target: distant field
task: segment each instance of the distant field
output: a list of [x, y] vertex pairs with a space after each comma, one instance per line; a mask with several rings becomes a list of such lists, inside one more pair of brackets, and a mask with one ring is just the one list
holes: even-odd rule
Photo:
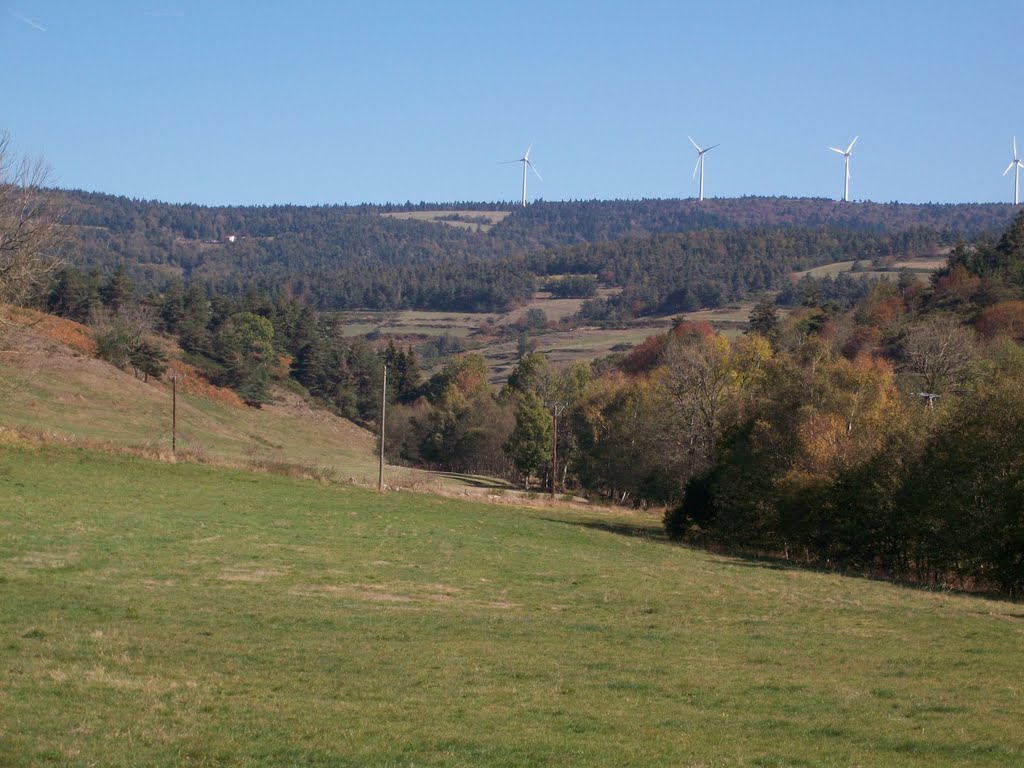
[[[582, 303], [583, 299], [553, 299], [549, 293], [538, 292], [530, 303], [507, 314], [409, 311], [395, 312], [340, 312], [346, 337], [374, 333], [393, 336], [436, 336], [447, 334], [466, 339], [470, 349], [484, 354], [493, 368], [492, 383], [501, 385], [516, 362], [518, 341], [513, 339], [480, 347], [475, 346], [470, 334], [490, 323], [499, 326], [516, 322], [531, 309], [542, 309], [551, 321], [559, 321], [575, 313]], [[582, 360], [588, 361], [609, 354], [617, 346], [639, 344], [652, 335], [664, 332], [671, 324], [671, 317], [645, 319], [644, 324], [622, 329], [604, 329], [585, 327], [559, 332], [538, 332], [531, 335], [532, 342], [556, 365]], [[729, 309], [686, 314], [688, 319], [703, 320], [728, 333], [739, 323], [745, 323], [753, 303], [749, 302]], [[600, 293], [607, 296], [615, 291], [604, 290]]]
[[508, 324], [518, 322], [532, 309], [538, 309], [544, 312], [549, 321], [559, 321], [578, 312], [585, 299], [565, 299], [553, 298], [550, 294], [541, 292], [536, 294], [533, 300], [528, 304], [502, 316], [500, 324]]
[[897, 270], [906, 270], [918, 272], [932, 272], [945, 267], [948, 262], [948, 257], [942, 258], [924, 258], [898, 261], [893, 264], [892, 269]]
[[[381, 216], [399, 219], [408, 219], [432, 222], [465, 229], [486, 232], [509, 215], [509, 211], [478, 211], [466, 210], [460, 211], [441, 210], [437, 211], [421, 211], [382, 213]], [[453, 215], [460, 218], [452, 220]]]
[[[832, 263], [807, 270], [795, 273], [796, 277], [800, 278], [806, 275], [817, 278], [828, 276], [834, 277], [846, 271], [855, 277], [867, 277], [889, 279], [898, 279], [899, 272], [904, 270], [916, 273], [928, 274], [944, 267], [948, 261], [948, 257], [902, 259], [894, 262], [891, 268], [882, 270], [872, 270], [870, 260], [848, 261]], [[854, 271], [854, 265], [861, 264], [862, 270]]]
[[417, 335], [436, 336], [447, 334], [460, 337], [466, 336], [489, 320], [498, 321], [503, 315], [483, 313], [434, 312], [410, 310], [394, 312], [355, 311], [338, 313], [344, 324], [344, 335], [349, 336], [357, 336], [375, 332], [388, 335]]
[[862, 579], [793, 570], [780, 563], [716, 556], [660, 542], [657, 519], [624, 513], [498, 507], [404, 493], [378, 495], [357, 489], [187, 464], [164, 464], [79, 450], [23, 447], [0, 441], [0, 764], [10, 768], [178, 766], [319, 767], [638, 766], [847, 766], [1004, 768], [1024, 763], [1023, 608], [1017, 604], [920, 591]]
[[[569, 332], [546, 333], [530, 337], [537, 351], [543, 352], [551, 363], [557, 366], [579, 361], [590, 361], [610, 354], [614, 347], [622, 345], [635, 346], [651, 336], [663, 333], [670, 327], [670, 319], [666, 318], [649, 327], [635, 327], [624, 329], [604, 329], [585, 327]], [[493, 369], [492, 383], [499, 385], [505, 381], [517, 361], [518, 341], [509, 341], [498, 344], [491, 344], [482, 351]]]

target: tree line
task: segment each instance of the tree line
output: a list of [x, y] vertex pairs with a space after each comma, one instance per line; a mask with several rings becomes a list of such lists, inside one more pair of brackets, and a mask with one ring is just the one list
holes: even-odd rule
[[[496, 210], [502, 206], [476, 203], [391, 206], [207, 206], [163, 203], [75, 191], [52, 191], [53, 203], [66, 211], [67, 230], [78, 266], [108, 272], [121, 265], [142, 290], [161, 290], [174, 278], [203, 282], [216, 292], [239, 297], [252, 287], [273, 297], [297, 298], [321, 309], [427, 309], [469, 311], [502, 311], [526, 301], [540, 278], [561, 274], [592, 274], [605, 287], [623, 288], [622, 298], [590, 305], [587, 319], [612, 318], [661, 311], [686, 311], [695, 302], [707, 305], [778, 286], [791, 261], [812, 266], [856, 252], [873, 253], [890, 248], [924, 252], [938, 244], [952, 245], [956, 236], [972, 239], [998, 231], [1008, 223], [1013, 208], [1001, 205], [913, 205], [860, 203], [841, 206], [831, 201], [777, 198], [695, 201], [673, 200], [546, 202], [518, 208], [492, 228], [465, 228], [382, 215], [403, 210]], [[687, 275], [674, 274], [670, 265], [682, 255]], [[667, 294], [659, 288], [667, 277], [674, 279]]]
[[471, 355], [460, 358], [397, 411], [386, 442], [391, 457], [445, 469], [499, 473], [545, 487], [607, 497], [624, 503], [665, 505], [665, 529], [672, 538], [705, 545], [771, 554], [803, 563], [897, 576], [927, 583], [996, 590], [1019, 596], [1024, 581], [1024, 348], [1024, 217], [1022, 213], [999, 240], [955, 248], [948, 266], [927, 283], [915, 280], [868, 283], [865, 295], [850, 305], [809, 300], [785, 313], [767, 298], [755, 305], [746, 334], [733, 340], [680, 316], [672, 330], [614, 358], [556, 371], [538, 353], [524, 355], [500, 393], [485, 386], [485, 361]]

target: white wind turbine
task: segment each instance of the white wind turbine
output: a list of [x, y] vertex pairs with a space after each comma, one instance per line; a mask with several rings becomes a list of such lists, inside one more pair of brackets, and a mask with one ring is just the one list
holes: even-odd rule
[[856, 136], [845, 151], [834, 147], [829, 147], [830, 150], [838, 153], [844, 156], [845, 162], [845, 181], [843, 201], [848, 201], [849, 197], [850, 163], [850, 159], [853, 147], [860, 136]]
[[713, 145], [703, 150], [692, 138], [688, 136], [691, 143], [697, 151], [698, 155], [697, 161], [693, 172], [692, 177], [696, 177], [699, 168], [700, 173], [699, 192], [699, 200], [703, 202], [704, 196], [704, 154], [711, 150], [721, 145], [719, 144]]
[[1003, 177], [1012, 169], [1014, 169], [1014, 181], [1015, 185], [1014, 192], [1014, 205], [1019, 205], [1019, 170], [1024, 164], [1018, 155], [1016, 141], [1014, 136], [1013, 141], [1013, 159], [1004, 172]]
[[531, 169], [540, 180], [544, 181], [532, 163], [529, 158], [530, 153], [532, 150], [532, 144], [525, 152], [523, 157], [516, 160], [505, 161], [501, 164], [519, 163], [523, 163], [522, 205], [525, 207], [527, 203], [527, 168]]

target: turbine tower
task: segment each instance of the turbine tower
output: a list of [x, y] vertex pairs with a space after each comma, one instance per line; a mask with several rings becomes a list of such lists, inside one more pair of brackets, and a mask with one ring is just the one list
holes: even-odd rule
[[829, 147], [830, 150], [838, 153], [844, 156], [845, 162], [845, 181], [843, 201], [847, 202], [849, 198], [850, 163], [850, 159], [853, 147], [860, 136], [856, 136], [845, 151], [834, 147]]
[[697, 151], [698, 155], [697, 161], [693, 172], [692, 177], [696, 177], [699, 168], [700, 173], [699, 192], [699, 200], [703, 202], [704, 196], [704, 154], [721, 145], [719, 144], [713, 145], [703, 150], [692, 138], [688, 136], [691, 143]]
[[1023, 163], [1018, 154], [1015, 137], [1013, 139], [1013, 158], [1011, 162], [1004, 172], [1003, 177], [1012, 169], [1014, 169], [1014, 205], [1019, 205], [1019, 169], [1024, 166], [1024, 161]]
[[544, 181], [532, 163], [529, 158], [530, 153], [532, 150], [532, 144], [526, 151], [521, 159], [505, 161], [501, 164], [519, 163], [523, 163], [522, 205], [525, 207], [527, 203], [527, 168], [531, 169], [540, 180]]

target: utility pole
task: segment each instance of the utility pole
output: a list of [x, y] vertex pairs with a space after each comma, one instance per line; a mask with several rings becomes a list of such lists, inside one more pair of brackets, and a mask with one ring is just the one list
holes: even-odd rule
[[551, 498], [554, 499], [556, 492], [557, 472], [558, 466], [557, 462], [558, 424], [560, 413], [565, 409], [565, 404], [557, 401], [553, 401], [547, 404], [551, 411], [553, 420], [552, 441], [552, 465], [550, 489]]
[[175, 372], [170, 375], [170, 379], [172, 384], [172, 456], [176, 456], [176, 385], [178, 380], [185, 377], [185, 374]]
[[387, 381], [387, 365], [383, 365], [383, 379], [381, 405], [380, 440], [380, 451], [379, 466], [378, 489], [379, 494], [383, 492], [384, 462], [384, 450], [385, 428]]

